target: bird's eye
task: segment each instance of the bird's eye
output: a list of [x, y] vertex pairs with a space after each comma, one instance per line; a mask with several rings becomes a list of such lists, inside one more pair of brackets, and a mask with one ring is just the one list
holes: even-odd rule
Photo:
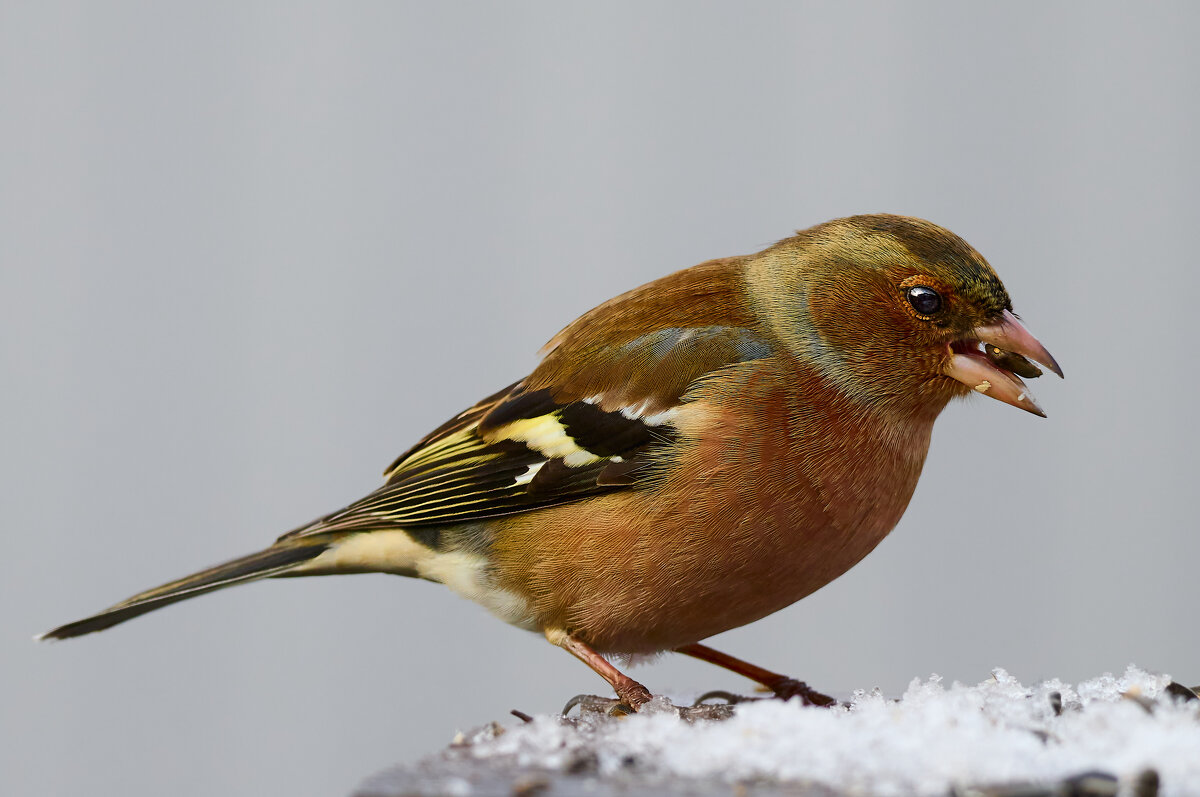
[[919, 314], [928, 316], [938, 313], [942, 307], [942, 298], [938, 292], [926, 286], [919, 285], [908, 288], [906, 293], [908, 301]]

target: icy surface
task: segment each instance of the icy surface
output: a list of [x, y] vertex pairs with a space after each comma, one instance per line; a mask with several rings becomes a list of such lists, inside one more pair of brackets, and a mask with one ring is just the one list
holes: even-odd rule
[[[601, 776], [634, 767], [648, 774], [737, 781], [764, 779], [820, 784], [843, 792], [884, 795], [941, 794], [955, 786], [1058, 781], [1093, 769], [1119, 776], [1126, 792], [1139, 774], [1151, 767], [1159, 772], [1162, 794], [1200, 794], [1200, 701], [1184, 702], [1163, 692], [1171, 678], [1130, 667], [1121, 677], [1106, 675], [1073, 686], [1054, 680], [1026, 687], [1000, 669], [980, 685], [944, 685], [939, 677], [913, 681], [898, 702], [876, 693], [855, 693], [848, 707], [832, 709], [799, 706], [797, 702], [763, 701], [739, 705], [735, 717], [719, 722], [684, 723], [659, 699], [629, 718], [585, 717], [572, 724], [547, 715], [497, 734], [483, 730], [466, 739], [471, 755], [483, 759], [497, 757], [520, 766], [565, 771], [586, 752]], [[1061, 695], [1061, 713], [1055, 713], [1052, 696]]]

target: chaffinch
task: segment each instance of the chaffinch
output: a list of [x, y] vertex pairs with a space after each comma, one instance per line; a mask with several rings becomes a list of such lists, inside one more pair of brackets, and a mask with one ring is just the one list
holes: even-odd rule
[[440, 582], [520, 628], [536, 631], [584, 661], [611, 684], [620, 700], [636, 709], [651, 697], [647, 689], [618, 670], [604, 655], [679, 651], [747, 675], [781, 695], [828, 702], [802, 683], [707, 648], [699, 641], [785, 608], [845, 573], [895, 527], [916, 487], [936, 417], [950, 399], [976, 391], [1041, 416], [1042, 412], [1016, 372], [1037, 376], [1036, 362], [1062, 375], [1052, 356], [1017, 320], [1004, 285], [981, 255], [954, 233], [923, 220], [893, 215], [862, 215], [813, 226], [754, 255], [713, 260], [667, 276], [605, 302], [567, 326], [544, 347], [542, 361], [529, 376], [473, 405], [424, 437], [386, 469], [384, 485], [357, 502], [282, 536], [268, 548], [135, 595], [103, 612], [45, 633], [44, 638], [66, 638], [97, 631], [185, 598], [267, 577], [386, 572]]

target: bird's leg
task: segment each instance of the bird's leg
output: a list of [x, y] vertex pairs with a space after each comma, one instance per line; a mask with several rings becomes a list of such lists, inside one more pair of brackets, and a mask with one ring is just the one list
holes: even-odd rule
[[777, 697], [786, 700], [796, 696], [809, 705], [826, 706], [836, 704], [834, 699], [811, 688], [805, 683], [781, 674], [764, 669], [701, 644], [691, 644], [676, 649], [676, 651], [727, 669], [763, 685], [772, 690]]
[[548, 641], [568, 651], [586, 664], [609, 683], [614, 690], [618, 698], [635, 712], [653, 697], [651, 693], [642, 685], [623, 673], [584, 642], [564, 631], [553, 629], [547, 629], [545, 635]]

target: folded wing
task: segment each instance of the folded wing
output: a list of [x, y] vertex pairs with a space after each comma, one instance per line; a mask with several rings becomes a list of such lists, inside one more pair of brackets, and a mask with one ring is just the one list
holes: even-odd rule
[[[677, 431], [672, 422], [691, 384], [727, 366], [772, 356], [772, 349], [762, 335], [749, 327], [730, 323], [695, 324], [696, 319], [672, 319], [670, 305], [659, 311], [638, 305], [633, 294], [618, 299], [622, 306], [602, 306], [563, 331], [547, 345], [542, 363], [529, 377], [485, 399], [439, 427], [394, 462], [385, 473], [386, 484], [360, 501], [284, 536], [291, 537], [340, 531], [447, 525], [474, 521], [561, 504], [616, 490], [636, 489], [653, 485], [662, 477]], [[596, 329], [599, 318], [611, 328]]]

